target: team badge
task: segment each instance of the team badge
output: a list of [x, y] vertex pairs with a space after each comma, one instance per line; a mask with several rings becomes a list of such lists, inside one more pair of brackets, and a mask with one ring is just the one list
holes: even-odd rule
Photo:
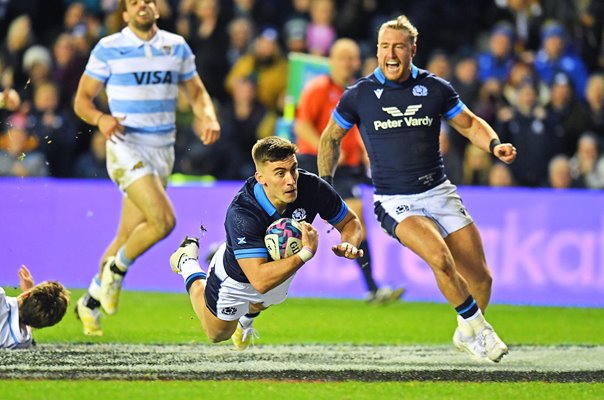
[[172, 55], [174, 50], [172, 46], [170, 45], [165, 45], [163, 46], [162, 47], [162, 51], [164, 55], [168, 56]]
[[297, 221], [301, 221], [306, 219], [307, 213], [306, 215], [306, 210], [302, 208], [296, 208], [292, 213], [292, 219], [296, 220]]
[[412, 94], [415, 96], [427, 96], [428, 94], [428, 90], [425, 86], [421, 85], [415, 85], [412, 90]]

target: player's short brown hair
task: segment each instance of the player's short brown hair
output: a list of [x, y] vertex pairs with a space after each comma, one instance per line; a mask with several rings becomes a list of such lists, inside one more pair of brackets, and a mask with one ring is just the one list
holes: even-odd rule
[[379, 33], [386, 29], [403, 30], [407, 31], [412, 44], [416, 44], [419, 33], [417, 29], [410, 21], [405, 15], [401, 15], [395, 19], [390, 20], [382, 24], [379, 30]]
[[19, 308], [19, 314], [20, 322], [34, 328], [41, 328], [54, 325], [60, 321], [64, 316], [68, 306], [70, 297], [69, 292], [59, 282], [53, 281], [47, 281], [34, 286], [30, 291], [28, 295], [24, 297]]
[[296, 145], [284, 138], [276, 136], [271, 136], [258, 140], [252, 148], [252, 157], [256, 166], [269, 162], [281, 161], [296, 153], [298, 149]]

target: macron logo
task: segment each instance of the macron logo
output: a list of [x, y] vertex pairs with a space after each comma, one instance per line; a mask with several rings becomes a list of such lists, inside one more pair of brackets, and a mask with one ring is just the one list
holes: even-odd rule
[[380, 99], [381, 96], [383, 92], [383, 89], [381, 88], [379, 89], [375, 89], [374, 92], [377, 98]]

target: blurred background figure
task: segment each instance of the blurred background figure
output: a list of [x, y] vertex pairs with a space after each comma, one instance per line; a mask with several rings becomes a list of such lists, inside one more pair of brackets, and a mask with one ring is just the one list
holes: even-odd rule
[[567, 40], [566, 33], [563, 27], [555, 21], [550, 21], [545, 24], [541, 30], [542, 46], [536, 54], [534, 62], [535, 68], [541, 80], [550, 86], [557, 72], [564, 72], [569, 76], [575, 89], [580, 98], [584, 97], [585, 89], [588, 73], [584, 63], [579, 56], [577, 51]]
[[498, 79], [501, 83], [507, 81], [509, 75], [512, 67], [516, 60], [514, 49], [514, 30], [510, 23], [506, 22], [500, 22], [492, 29], [489, 40], [489, 46], [488, 50], [478, 54], [476, 58], [478, 66], [478, 78], [483, 82], [492, 78]]
[[333, 22], [335, 15], [335, 4], [333, 0], [311, 0], [310, 5], [310, 22], [307, 28], [307, 46], [309, 53], [321, 56], [327, 56], [331, 46], [336, 39], [336, 34]]
[[509, 166], [503, 163], [499, 162], [495, 162], [491, 167], [489, 171], [488, 178], [488, 182], [489, 186], [494, 187], [509, 187], [514, 185], [513, 177]]
[[591, 76], [588, 81], [586, 89], [586, 98], [589, 109], [590, 115], [591, 126], [590, 130], [594, 132], [598, 136], [600, 140], [604, 140], [604, 74], [598, 73]]
[[584, 187], [582, 182], [579, 180], [573, 179], [571, 175], [571, 170], [569, 158], [566, 155], [560, 154], [551, 159], [548, 167], [549, 187], [557, 189], [580, 188]]
[[0, 138], [0, 176], [29, 177], [39, 177], [48, 175], [48, 171], [45, 158], [43, 154], [37, 150], [37, 140], [30, 135], [27, 126], [27, 120], [25, 116], [20, 114], [14, 114], [8, 121], [9, 128]]
[[75, 163], [74, 170], [74, 176], [78, 178], [103, 179], [109, 179], [106, 164], [106, 140], [97, 128], [92, 134], [92, 136], [89, 149], [78, 157]]
[[599, 189], [604, 188], [604, 159], [601, 154], [597, 137], [591, 132], [586, 132], [580, 137], [576, 154], [571, 158], [570, 163], [571, 175], [573, 179], [581, 182], [585, 187], [593, 189]]
[[463, 185], [480, 186], [485, 186], [488, 184], [489, 172], [491, 165], [491, 155], [474, 145], [470, 144], [466, 148], [463, 172], [464, 170]]

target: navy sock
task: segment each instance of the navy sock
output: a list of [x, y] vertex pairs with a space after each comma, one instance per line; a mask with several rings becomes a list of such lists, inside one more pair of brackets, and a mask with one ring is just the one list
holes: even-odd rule
[[462, 318], [467, 319], [475, 315], [479, 310], [477, 305], [472, 295], [469, 295], [467, 299], [460, 305], [454, 308], [457, 312]]
[[360, 267], [368, 290], [372, 292], [376, 292], [378, 288], [373, 278], [372, 273], [371, 262], [371, 258], [368, 244], [367, 240], [363, 240], [360, 244], [358, 248], [363, 251], [364, 255], [360, 257], [355, 260]]
[[201, 271], [202, 272], [197, 272], [192, 274], [186, 279], [185, 284], [186, 289], [188, 293], [189, 293], [191, 285], [192, 285], [194, 281], [201, 279], [205, 280], [207, 276], [205, 272]]

